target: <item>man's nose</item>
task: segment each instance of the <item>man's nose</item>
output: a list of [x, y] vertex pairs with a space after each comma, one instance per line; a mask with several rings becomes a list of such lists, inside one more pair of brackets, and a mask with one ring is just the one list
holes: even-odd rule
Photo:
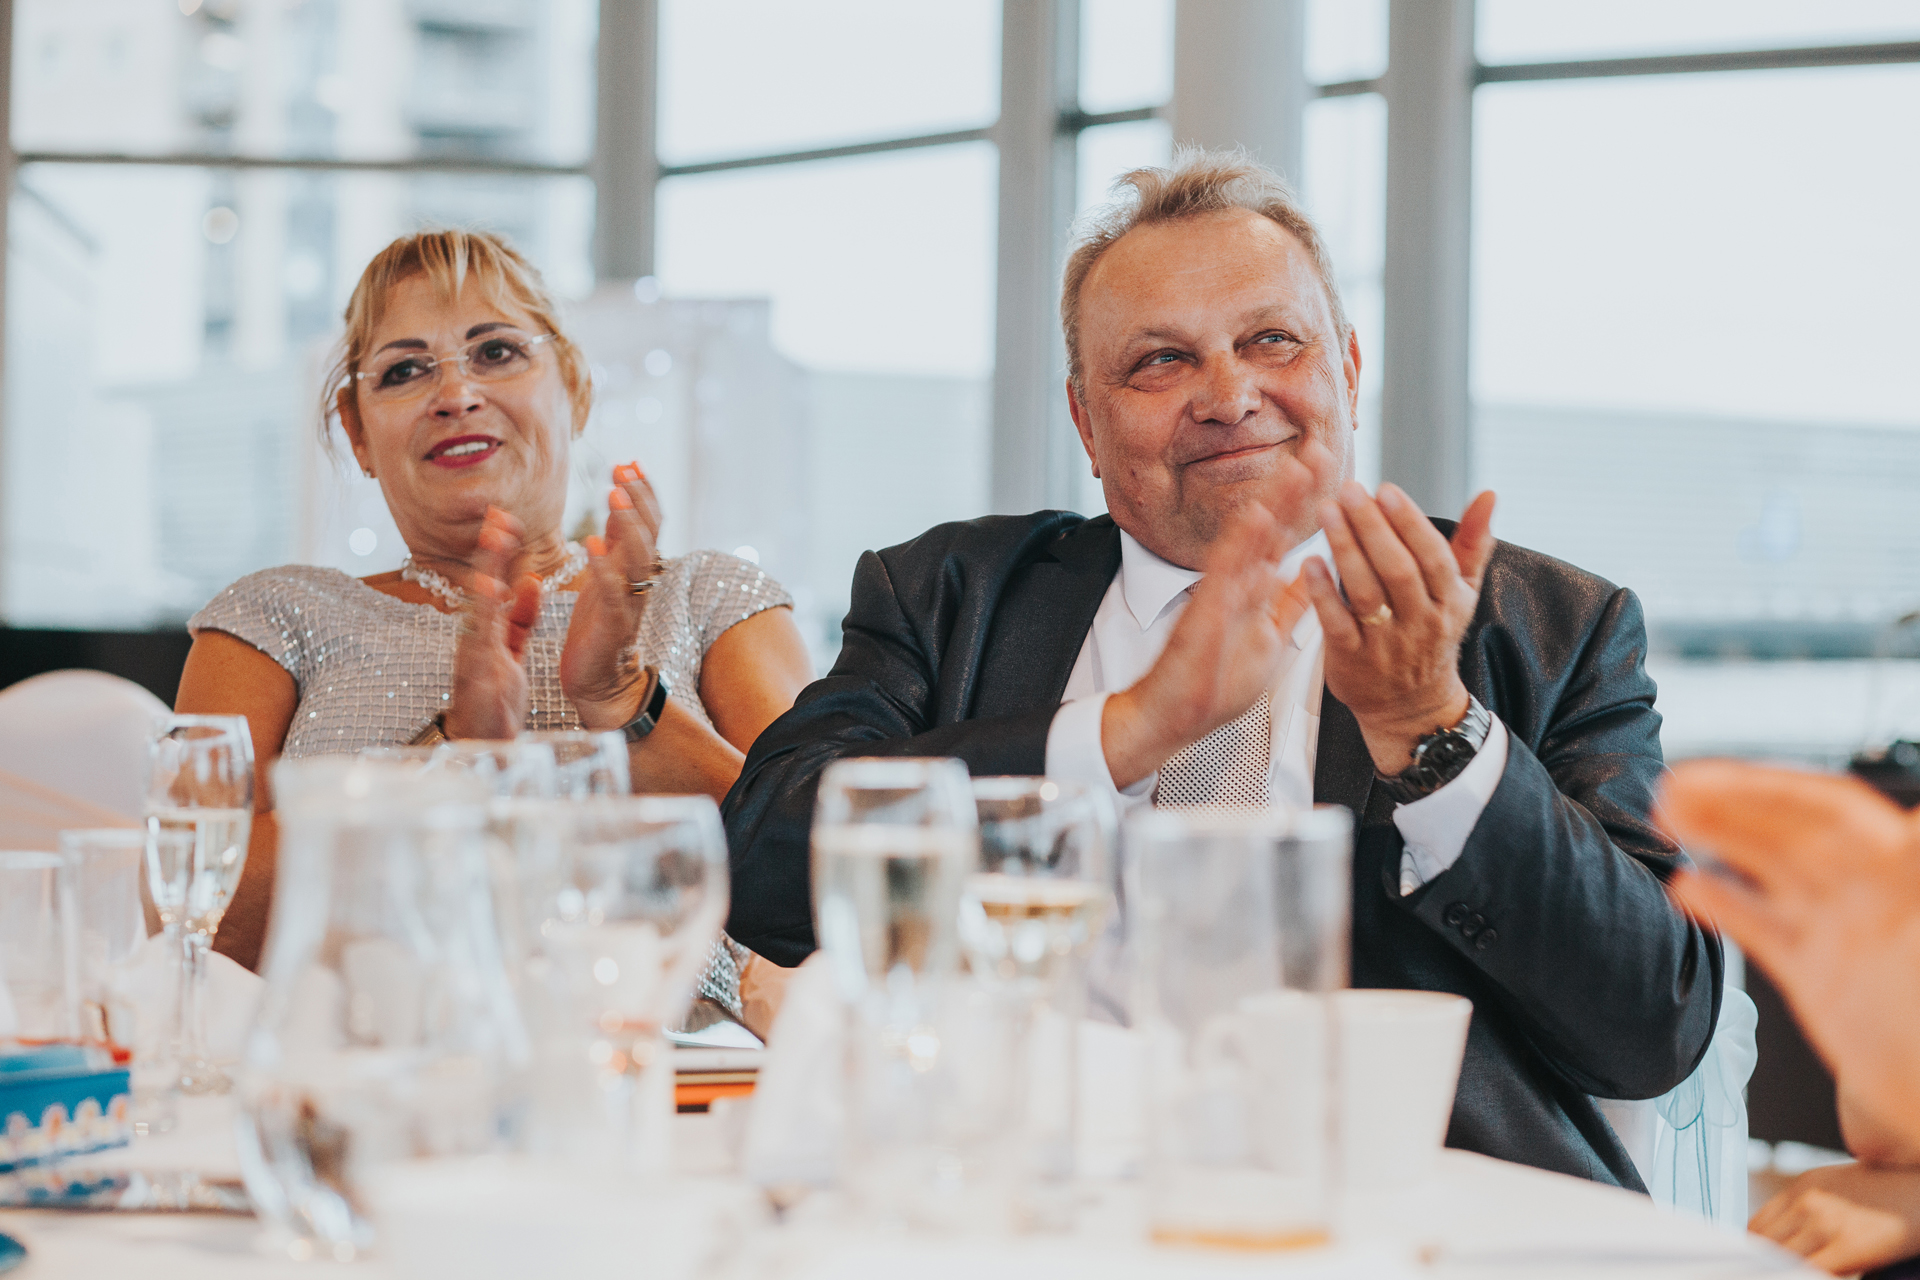
[[1192, 404], [1192, 413], [1197, 422], [1234, 426], [1259, 409], [1262, 399], [1253, 371], [1233, 355], [1219, 355], [1204, 361], [1200, 369], [1201, 377]]

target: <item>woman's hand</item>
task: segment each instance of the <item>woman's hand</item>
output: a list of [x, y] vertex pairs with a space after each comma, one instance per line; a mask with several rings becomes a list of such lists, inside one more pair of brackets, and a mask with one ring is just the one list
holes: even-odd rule
[[615, 468], [605, 539], [589, 538], [587, 580], [578, 596], [559, 665], [563, 692], [574, 703], [584, 728], [597, 731], [620, 728], [636, 716], [644, 682], [631, 654], [647, 604], [647, 594], [635, 594], [631, 584], [648, 582], [657, 575], [657, 536], [663, 518], [656, 496], [636, 464]]
[[517, 518], [498, 508], [489, 507], [476, 547], [467, 607], [460, 619], [445, 727], [448, 738], [502, 739], [515, 737], [525, 725], [529, 703], [528, 678], [524, 663], [527, 643], [539, 617], [542, 589], [538, 578], [524, 574], [510, 590], [503, 580], [522, 545], [524, 530]]
[[1823, 1269], [1837, 1275], [1852, 1275], [1920, 1255], [1920, 1171], [1901, 1169], [1875, 1169], [1856, 1163], [1814, 1169], [1794, 1179], [1753, 1216], [1748, 1229], [1779, 1243]]

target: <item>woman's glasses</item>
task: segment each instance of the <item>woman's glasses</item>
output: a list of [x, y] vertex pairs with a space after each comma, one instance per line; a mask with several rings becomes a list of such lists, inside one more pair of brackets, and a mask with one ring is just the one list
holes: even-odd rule
[[558, 338], [553, 332], [532, 337], [512, 330], [491, 333], [452, 355], [438, 356], [419, 350], [384, 351], [365, 368], [350, 375], [376, 401], [401, 401], [419, 396], [437, 384], [442, 366], [453, 365], [463, 376], [481, 382], [503, 382], [527, 372], [533, 365], [535, 348]]

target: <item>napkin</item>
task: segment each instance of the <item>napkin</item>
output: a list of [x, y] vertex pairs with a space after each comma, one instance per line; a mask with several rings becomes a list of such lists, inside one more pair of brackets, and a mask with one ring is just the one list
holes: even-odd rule
[[[177, 1015], [178, 946], [163, 933], [150, 937], [121, 968], [113, 983], [114, 998], [134, 1011], [135, 1028], [131, 1047], [139, 1059], [151, 1060], [165, 1055]], [[246, 1035], [265, 985], [264, 980], [218, 952], [206, 956], [205, 1008], [208, 1052], [215, 1063], [231, 1063], [240, 1059]]]
[[843, 1085], [845, 1012], [823, 952], [816, 952], [792, 973], [780, 1011], [768, 1036], [766, 1058], [758, 1074], [747, 1121], [741, 1169], [749, 1179], [766, 1187], [830, 1185], [839, 1169], [845, 1108]]

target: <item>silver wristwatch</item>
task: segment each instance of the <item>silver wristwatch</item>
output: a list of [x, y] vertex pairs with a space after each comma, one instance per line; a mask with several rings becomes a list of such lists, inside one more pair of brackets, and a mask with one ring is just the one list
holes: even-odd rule
[[1397, 804], [1410, 803], [1432, 794], [1457, 777], [1475, 757], [1489, 735], [1492, 721], [1488, 710], [1470, 694], [1468, 708], [1458, 723], [1422, 736], [1415, 745], [1409, 767], [1390, 777], [1376, 772], [1375, 780]]

